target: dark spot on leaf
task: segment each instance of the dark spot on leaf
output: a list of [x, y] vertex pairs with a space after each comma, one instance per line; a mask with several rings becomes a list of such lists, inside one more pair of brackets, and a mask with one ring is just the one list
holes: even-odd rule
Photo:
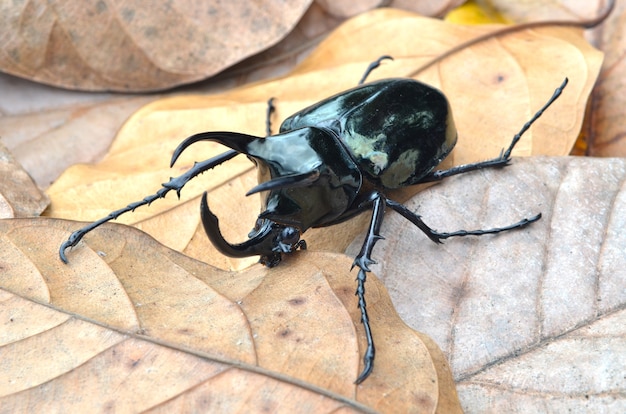
[[289, 300], [288, 302], [292, 305], [296, 306], [304, 304], [306, 301], [306, 299], [302, 297], [297, 297], [299, 298], [294, 298]]

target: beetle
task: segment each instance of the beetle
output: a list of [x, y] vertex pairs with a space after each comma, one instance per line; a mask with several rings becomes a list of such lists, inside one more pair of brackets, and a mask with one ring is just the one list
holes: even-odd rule
[[383, 56], [369, 66], [358, 86], [325, 99], [294, 114], [283, 121], [277, 135], [271, 135], [269, 118], [273, 108], [271, 99], [268, 106], [267, 137], [260, 137], [234, 132], [203, 132], [185, 139], [175, 150], [171, 159], [171, 167], [186, 148], [199, 141], [215, 141], [232, 149], [211, 159], [195, 163], [190, 170], [164, 184], [156, 193], [117, 211], [76, 231], [60, 246], [60, 259], [67, 264], [66, 250], [77, 245], [84, 235], [102, 224], [165, 196], [170, 190], [175, 190], [178, 196], [186, 183], [196, 176], [240, 154], [245, 154], [257, 167], [260, 182], [245, 195], [263, 193], [263, 205], [255, 225], [245, 242], [232, 244], [225, 240], [219, 229], [219, 220], [208, 207], [206, 191], [202, 196], [200, 210], [202, 223], [208, 237], [219, 251], [231, 257], [260, 256], [260, 262], [269, 267], [277, 266], [282, 256], [307, 247], [300, 237], [309, 228], [333, 226], [371, 209], [372, 214], [364, 242], [352, 265], [358, 267], [356, 295], [367, 342], [367, 347], [363, 356], [363, 369], [356, 380], [357, 385], [367, 378], [373, 370], [375, 350], [365, 299], [366, 276], [374, 262], [372, 252], [377, 241], [383, 238], [380, 234], [385, 208], [389, 207], [410, 221], [436, 243], [451, 237], [492, 234], [524, 227], [540, 219], [541, 213], [508, 226], [482, 230], [461, 230], [448, 233], [438, 232], [431, 228], [415, 213], [386, 195], [390, 190], [417, 184], [438, 181], [450, 176], [485, 168], [503, 167], [509, 164], [512, 150], [525, 132], [560, 95], [567, 83], [567, 77], [543, 107], [531, 118], [513, 138], [508, 148], [497, 157], [489, 160], [440, 170], [435, 169], [452, 150], [458, 139], [449, 102], [441, 91], [413, 79], [395, 78], [364, 83], [369, 73], [389, 56]]

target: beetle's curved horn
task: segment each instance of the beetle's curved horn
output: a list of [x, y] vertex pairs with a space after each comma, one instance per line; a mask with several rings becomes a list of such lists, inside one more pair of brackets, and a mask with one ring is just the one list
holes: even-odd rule
[[207, 194], [205, 191], [201, 200], [201, 218], [206, 234], [216, 248], [225, 255], [232, 257], [240, 258], [259, 255], [264, 256], [273, 255], [274, 240], [281, 230], [276, 224], [270, 221], [265, 221], [264, 225], [255, 236], [240, 244], [231, 244], [224, 239], [219, 229], [219, 219], [209, 210], [207, 199]]
[[320, 169], [316, 169], [309, 172], [298, 174], [293, 174], [269, 180], [254, 187], [245, 194], [247, 196], [264, 191], [288, 188], [309, 186], [317, 181], [320, 176]]
[[263, 138], [246, 134], [231, 132], [205, 132], [193, 135], [187, 138], [177, 146], [174, 152], [170, 163], [170, 167], [173, 166], [177, 159], [186, 148], [195, 143], [201, 141], [212, 141], [217, 142], [231, 148], [240, 153], [248, 154], [248, 145], [254, 141]]

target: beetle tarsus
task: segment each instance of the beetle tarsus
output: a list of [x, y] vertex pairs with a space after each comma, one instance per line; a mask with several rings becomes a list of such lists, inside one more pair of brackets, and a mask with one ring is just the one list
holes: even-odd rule
[[375, 348], [372, 334], [366, 307], [365, 294], [366, 271], [361, 268], [359, 271], [357, 278], [357, 289], [356, 294], [358, 297], [358, 304], [361, 314], [361, 321], [364, 328], [367, 344], [366, 350], [363, 356], [364, 367], [354, 383], [359, 384], [365, 380], [371, 373], [374, 367], [375, 353]]

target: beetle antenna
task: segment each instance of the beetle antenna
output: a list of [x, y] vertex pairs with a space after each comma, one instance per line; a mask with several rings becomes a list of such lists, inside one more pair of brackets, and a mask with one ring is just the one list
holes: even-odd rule
[[164, 198], [171, 190], [175, 190], [178, 196], [180, 196], [180, 191], [188, 181], [200, 174], [238, 155], [238, 152], [231, 150], [205, 161], [196, 163], [192, 168], [183, 174], [175, 178], [171, 178], [167, 183], [162, 184], [163, 187], [154, 194], [144, 198], [143, 200], [132, 203], [121, 209], [112, 212], [108, 215], [72, 233], [66, 241], [60, 246], [59, 255], [61, 260], [67, 264], [68, 260], [65, 252], [68, 248], [76, 246], [85, 235], [106, 222], [116, 219], [123, 214], [130, 212], [141, 206], [148, 205], [160, 198]]

